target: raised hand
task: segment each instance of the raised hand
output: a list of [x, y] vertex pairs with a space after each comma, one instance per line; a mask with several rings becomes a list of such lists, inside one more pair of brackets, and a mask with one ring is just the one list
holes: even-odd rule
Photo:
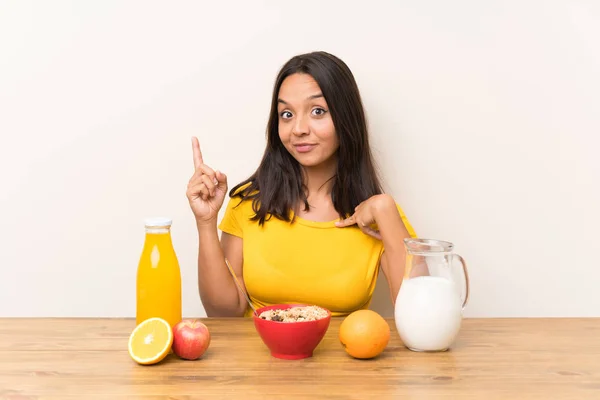
[[215, 222], [228, 190], [226, 175], [219, 171], [215, 171], [204, 163], [198, 139], [193, 137], [192, 142], [194, 167], [195, 171], [188, 184], [186, 195], [197, 222], [202, 224]]

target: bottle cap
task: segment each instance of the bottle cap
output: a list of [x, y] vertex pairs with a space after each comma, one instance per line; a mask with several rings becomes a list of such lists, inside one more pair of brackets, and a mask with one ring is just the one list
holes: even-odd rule
[[163, 217], [155, 217], [153, 218], [147, 218], [145, 221], [145, 226], [148, 227], [170, 227], [172, 224], [172, 219]]

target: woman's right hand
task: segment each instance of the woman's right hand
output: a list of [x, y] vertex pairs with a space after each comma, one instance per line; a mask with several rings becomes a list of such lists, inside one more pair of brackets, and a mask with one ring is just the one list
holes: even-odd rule
[[188, 199], [189, 203], [198, 224], [206, 224], [216, 222], [218, 214], [228, 190], [226, 175], [219, 171], [215, 171], [203, 163], [202, 155], [197, 137], [192, 137], [193, 158], [195, 171], [188, 184], [186, 195]]

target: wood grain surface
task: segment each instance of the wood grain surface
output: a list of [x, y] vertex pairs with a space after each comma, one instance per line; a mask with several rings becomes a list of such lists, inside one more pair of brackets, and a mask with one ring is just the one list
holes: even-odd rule
[[196, 361], [184, 361], [171, 354], [161, 363], [151, 366], [138, 366], [127, 353], [127, 339], [135, 324], [133, 319], [32, 319], [0, 318], [0, 399], [254, 399], [477, 399], [600, 399], [600, 319], [465, 319], [460, 335], [450, 351], [442, 353], [414, 353], [404, 347], [396, 331], [393, 320], [388, 319], [393, 335], [385, 352], [373, 360], [356, 360], [346, 354], [337, 337], [341, 319], [333, 319], [327, 334], [310, 359], [291, 361], [272, 358], [254, 329], [252, 319], [202, 319], [212, 334], [211, 345], [203, 358]]

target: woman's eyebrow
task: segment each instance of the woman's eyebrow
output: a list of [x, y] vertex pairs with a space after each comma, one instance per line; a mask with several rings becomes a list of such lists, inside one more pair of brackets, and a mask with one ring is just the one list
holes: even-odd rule
[[[319, 94], [315, 94], [308, 97], [307, 98], [306, 100], [311, 100], [319, 98], [323, 98], [324, 97], [322, 93], [317, 93]], [[282, 99], [280, 98], [278, 98], [278, 103], [284, 104], [287, 105], [288, 103]]]
[[315, 94], [308, 97], [307, 100], [317, 99], [318, 98], [322, 98], [324, 97], [322, 93], [317, 93], [319, 94]]

